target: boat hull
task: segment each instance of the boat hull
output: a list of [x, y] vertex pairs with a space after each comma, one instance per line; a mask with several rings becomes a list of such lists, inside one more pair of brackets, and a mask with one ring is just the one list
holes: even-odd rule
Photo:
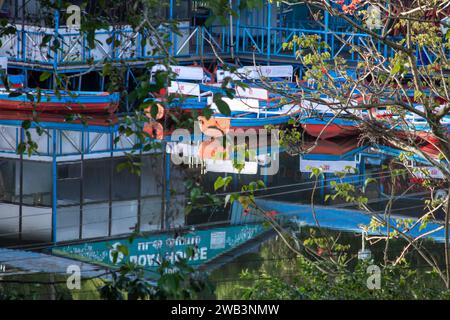
[[[423, 143], [423, 144], [420, 148], [423, 152], [428, 154], [434, 157], [438, 157], [441, 152], [440, 150], [439, 150], [442, 143], [440, 139], [439, 139], [430, 132], [422, 131], [418, 131], [416, 134], [418, 137]], [[450, 138], [450, 132], [448, 132], [446, 137]]]
[[75, 119], [71, 121], [67, 120], [65, 115], [56, 113], [40, 113], [36, 114], [31, 112], [21, 111], [23, 112], [15, 111], [5, 110], [0, 112], [0, 120], [7, 121], [13, 121], [18, 122], [26, 120], [39, 123], [42, 127], [43, 123], [60, 123], [67, 124], [86, 125], [105, 126], [109, 126], [114, 125], [118, 123], [118, 117], [114, 114], [108, 114], [102, 115], [98, 114], [90, 115], [83, 117], [83, 119]]
[[302, 124], [302, 127], [310, 136], [324, 140], [335, 138], [349, 137], [350, 136], [356, 135], [359, 133], [359, 129], [355, 126], [349, 125], [341, 125], [331, 123], [333, 124]]
[[78, 94], [76, 93], [72, 96], [64, 94], [58, 96], [53, 93], [42, 93], [39, 99], [35, 91], [28, 94], [23, 94], [19, 96], [11, 96], [9, 92], [4, 91], [0, 93], [0, 110], [27, 111], [49, 112], [56, 113], [76, 113], [85, 114], [95, 113], [100, 114], [113, 113], [118, 109], [120, 98], [118, 94], [100, 93]]

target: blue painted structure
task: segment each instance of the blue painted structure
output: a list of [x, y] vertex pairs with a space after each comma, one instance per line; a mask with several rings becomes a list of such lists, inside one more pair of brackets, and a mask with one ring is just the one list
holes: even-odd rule
[[[326, 206], [315, 206], [315, 212], [317, 220], [321, 227], [337, 230], [351, 232], [362, 233], [362, 226], [368, 226], [373, 218], [378, 214], [382, 215], [382, 212], [372, 215], [358, 210], [350, 209], [335, 208]], [[277, 218], [284, 222], [288, 220], [299, 224], [302, 226], [317, 226], [310, 204], [299, 204], [268, 200], [257, 199], [256, 203], [262, 210], [267, 211], [275, 210], [278, 213]], [[410, 230], [404, 233], [412, 237], [417, 237], [431, 231], [436, 230], [425, 237], [430, 238], [438, 242], [445, 242], [445, 234], [443, 225], [430, 222], [420, 230], [420, 223]], [[232, 215], [232, 223], [240, 224], [245, 223], [254, 223], [260, 221], [264, 219], [259, 215], [249, 213], [244, 216], [242, 207], [236, 202], [233, 208]], [[411, 219], [410, 217], [400, 216], [393, 216], [390, 220], [392, 226], [399, 227], [400, 231], [404, 229], [398, 220]], [[374, 235], [386, 234], [386, 228], [381, 227], [377, 230], [368, 233]]]
[[[383, 46], [380, 41], [366, 34], [354, 32], [349, 24], [341, 19], [331, 16], [326, 12], [322, 14], [323, 21], [315, 22], [308, 8], [303, 4], [273, 3], [267, 0], [262, 7], [238, 11], [239, 0], [235, 0], [233, 4], [238, 13], [238, 19], [234, 19], [232, 26], [215, 24], [211, 26], [189, 25], [180, 25], [179, 30], [182, 36], [172, 33], [169, 38], [173, 41], [170, 51], [174, 57], [180, 59], [180, 63], [188, 63], [214, 57], [213, 45], [216, 52], [225, 57], [230, 56], [232, 47], [236, 56], [251, 54], [255, 54], [259, 62], [266, 63], [281, 58], [291, 60], [293, 64], [298, 64], [295, 58], [297, 47], [292, 50], [283, 50], [283, 43], [290, 41], [296, 36], [307, 35], [317, 35], [330, 46], [331, 59], [345, 52], [349, 61], [358, 61], [357, 54], [348, 52], [348, 47], [337, 38], [341, 38], [350, 43], [364, 46], [370, 38], [386, 57], [392, 57], [394, 52]], [[87, 42], [85, 34], [66, 30], [59, 19], [60, 13], [55, 11], [55, 29], [40, 31], [17, 25], [17, 34], [11, 37], [20, 41], [8, 41], [17, 45], [8, 49], [11, 66], [26, 69], [52, 69], [62, 73], [78, 72], [88, 68], [88, 62], [100, 62], [104, 59], [114, 62], [129, 62], [142, 67], [146, 61], [162, 57], [150, 54], [149, 45], [141, 41], [147, 37], [146, 32], [136, 32], [127, 26], [106, 30], [97, 30], [98, 48], [90, 49], [85, 46]], [[45, 35], [58, 39], [62, 46], [59, 51], [42, 55], [32, 51]], [[425, 48], [417, 49], [417, 56], [425, 63], [433, 60], [432, 54]], [[169, 18], [173, 17], [174, 1], [169, 1]], [[118, 47], [114, 41], [105, 42], [107, 38], [122, 40]], [[0, 50], [0, 54], [7, 52], [5, 43]]]
[[[0, 162], [4, 165], [8, 163], [15, 163], [12, 174], [17, 176], [13, 180], [22, 181], [19, 186], [14, 186], [20, 190], [20, 199], [14, 199], [9, 202], [2, 199], [1, 218], [3, 222], [2, 227], [9, 218], [14, 216], [14, 212], [19, 208], [19, 216], [22, 220], [22, 208], [27, 207], [28, 217], [40, 216], [39, 223], [46, 224], [46, 216], [51, 216], [51, 238], [52, 242], [58, 241], [57, 231], [60, 203], [61, 198], [58, 194], [61, 177], [60, 171], [62, 166], [72, 163], [80, 163], [81, 167], [86, 160], [95, 160], [104, 161], [104, 166], [108, 166], [110, 161], [117, 157], [122, 157], [133, 150], [133, 146], [139, 141], [133, 136], [128, 137], [120, 136], [118, 124], [104, 125], [93, 125], [70, 123], [47, 122], [31, 123], [30, 128], [26, 129], [22, 128], [22, 120], [0, 120]], [[23, 200], [24, 189], [30, 190], [29, 185], [37, 184], [44, 186], [36, 188], [44, 199], [36, 203]], [[18, 154], [19, 145], [27, 142], [27, 133], [37, 145], [37, 150], [33, 151], [31, 155], [26, 154]], [[24, 165], [28, 167], [25, 182], [22, 172], [18, 177], [18, 167], [23, 172]], [[160, 153], [157, 149], [146, 152], [142, 151], [137, 155]], [[22, 236], [22, 227], [19, 221], [19, 240]], [[8, 179], [4, 171], [2, 167], [2, 179]], [[5, 213], [8, 209], [8, 204], [11, 214], [5, 217]], [[8, 234], [3, 232], [1, 236], [7, 238]], [[46, 233], [46, 227], [38, 230]], [[170, 165], [165, 170], [170, 173]], [[46, 181], [39, 181], [40, 177]], [[47, 184], [52, 186], [46, 189]], [[13, 239], [15, 233], [11, 233]], [[119, 137], [118, 141], [114, 142]]]
[[[239, 12], [239, 17], [233, 26], [234, 33], [230, 32], [229, 26], [219, 25], [207, 26], [181, 26], [180, 30], [186, 37], [177, 37], [174, 33], [170, 36], [173, 42], [170, 52], [184, 64], [215, 57], [211, 44], [221, 56], [229, 57], [233, 45], [234, 52], [243, 61], [254, 54], [259, 63], [278, 63], [282, 58], [284, 63], [300, 64], [295, 58], [296, 46], [291, 50], [283, 50], [283, 44], [300, 35], [319, 35], [330, 47], [331, 58], [348, 50], [335, 36], [342, 37], [351, 43], [363, 45], [369, 40], [371, 36], [352, 32], [348, 25], [326, 14], [324, 16], [324, 27], [316, 23], [304, 23], [304, 19], [298, 19], [307, 15], [304, 7], [298, 4], [292, 13], [286, 12], [281, 14], [283, 8], [269, 2], [259, 10]], [[51, 33], [19, 28], [16, 35], [16, 48], [10, 52], [10, 67], [21, 69], [25, 73], [31, 70], [51, 70], [61, 73], [75, 73], [85, 71], [88, 67], [88, 62], [100, 62], [104, 59], [114, 62], [125, 62], [136, 67], [143, 67], [147, 61], [162, 57], [148, 54], [149, 48], [142, 45], [142, 39], [146, 37], [146, 33], [135, 33], [132, 29], [98, 30], [96, 36], [100, 38], [124, 39], [122, 46], [116, 46], [113, 40], [110, 45], [103, 41], [98, 45], [102, 48], [88, 49], [82, 44], [78, 48], [76, 43], [86, 44], [86, 34], [65, 32], [59, 25], [59, 13], [55, 12], [56, 28]], [[57, 163], [68, 159], [113, 156], [129, 151], [133, 145], [116, 146], [112, 143], [117, 135], [117, 127], [90, 126], [44, 123], [39, 125], [50, 133], [44, 140], [48, 140], [38, 154], [33, 155], [32, 159], [52, 162], [52, 220], [54, 229], [57, 223], [56, 207], [57, 191]], [[35, 41], [46, 35], [61, 39], [62, 48], [58, 53], [52, 52], [47, 55], [37, 55], [29, 50], [37, 45]], [[24, 131], [21, 127], [21, 121], [0, 121], [0, 125], [15, 126], [15, 148], [0, 150], [4, 157], [17, 157], [16, 150], [19, 143], [24, 141]], [[76, 132], [80, 137], [80, 144], [78, 148], [66, 149], [67, 145], [64, 141], [66, 132]], [[92, 148], [92, 135], [105, 135], [107, 143], [101, 148]], [[137, 80], [130, 66], [127, 71], [127, 81]], [[357, 62], [357, 56], [353, 53], [348, 52], [348, 60]], [[391, 57], [394, 53], [385, 47], [383, 51], [386, 57]], [[421, 50], [420, 54], [431, 58], [426, 50]], [[170, 172], [166, 170], [166, 179], [170, 179]], [[127, 40], [127, 38], [136, 38], [134, 42]], [[105, 79], [101, 79], [103, 91]], [[98, 55], [99, 49], [105, 54]], [[77, 85], [81, 87], [81, 77]], [[172, 16], [173, 1], [170, 10]], [[53, 241], [56, 233], [53, 229]], [[78, 38], [74, 45], [73, 38]], [[377, 43], [381, 50], [381, 43]], [[168, 187], [166, 191], [170, 195]]]
[[[393, 57], [394, 52], [378, 40], [366, 34], [358, 33], [344, 20], [330, 16], [327, 12], [322, 13], [323, 21], [314, 21], [307, 7], [303, 4], [290, 5], [284, 2], [273, 3], [266, 1], [260, 7], [239, 11], [239, 0], [234, 0], [233, 5], [238, 14], [231, 25], [223, 25], [217, 20], [210, 26], [197, 24], [194, 12], [191, 21], [180, 21], [178, 33], [167, 31], [172, 42], [169, 52], [181, 64], [186, 64], [210, 62], [216, 63], [216, 52], [226, 61], [240, 59], [232, 62], [253, 63], [253, 55], [260, 64], [293, 64], [301, 77], [302, 73], [301, 63], [296, 59], [297, 45], [290, 49], [283, 48], [283, 44], [301, 35], [317, 35], [328, 44], [331, 60], [342, 54], [349, 62], [357, 62], [359, 58], [355, 52], [351, 52], [343, 41], [362, 46], [366, 45], [371, 41], [386, 58]], [[16, 34], [1, 39], [0, 56], [8, 55], [11, 68], [18, 69], [28, 78], [28, 73], [48, 71], [74, 75], [90, 70], [99, 77], [100, 92], [105, 90], [105, 80], [100, 71], [105, 60], [115, 63], [123, 63], [127, 66], [124, 78], [124, 87], [131, 88], [139, 83], [137, 70], [144, 68], [148, 61], [160, 59], [163, 55], [153, 53], [148, 32], [144, 31], [137, 32], [128, 26], [118, 26], [95, 31], [96, 47], [92, 49], [87, 47], [87, 39], [86, 34], [67, 29], [60, 20], [60, 13], [55, 11], [54, 28], [41, 30], [35, 27], [18, 25]], [[38, 49], [42, 39], [47, 36], [51, 37], [50, 44], [56, 38], [62, 47], [57, 51], [42, 52]], [[426, 64], [433, 60], [433, 54], [425, 48], [417, 48], [418, 64]], [[83, 76], [75, 76], [70, 83], [74, 90], [80, 90], [84, 81]], [[167, 18], [178, 18], [174, 13], [177, 5], [174, 1], [168, 0]], [[126, 102], [126, 106], [120, 111], [130, 112], [132, 107]], [[45, 86], [53, 88], [53, 79], [49, 78]], [[114, 40], [120, 40], [119, 46]]]

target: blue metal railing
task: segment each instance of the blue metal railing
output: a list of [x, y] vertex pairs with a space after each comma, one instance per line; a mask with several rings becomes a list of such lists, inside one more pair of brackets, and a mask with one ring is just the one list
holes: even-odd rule
[[[7, 56], [11, 62], [34, 63], [45, 65], [54, 65], [56, 60], [56, 66], [75, 65], [82, 65], [99, 62], [106, 60], [113, 61], [135, 61], [159, 58], [164, 54], [156, 49], [156, 38], [145, 32], [136, 32], [129, 28], [97, 31], [95, 35], [95, 48], [88, 48], [87, 35], [83, 33], [59, 31], [57, 36], [47, 30], [40, 31], [32, 27], [25, 27], [23, 31], [19, 26], [16, 34], [3, 38], [0, 50], [0, 55]], [[172, 44], [169, 52], [176, 57], [211, 56], [215, 54], [226, 54], [230, 52], [230, 46], [231, 42], [229, 30], [226, 26], [194, 27], [178, 27], [178, 33], [168, 31]], [[60, 47], [56, 53], [48, 48], [56, 39], [60, 42]], [[47, 41], [46, 46], [41, 46], [45, 37]]]
[[[46, 157], [54, 157], [79, 156], [82, 154], [85, 156], [91, 155], [106, 156], [116, 153], [131, 152], [135, 144], [140, 140], [135, 136], [126, 137], [119, 134], [118, 125], [104, 126], [93, 125], [87, 126], [80, 124], [54, 123], [43, 122], [38, 125], [43, 130], [43, 134], [39, 135], [36, 130], [37, 125], [33, 123], [29, 132], [33, 140], [37, 145], [37, 150], [31, 155], [33, 160], [33, 156]], [[0, 145], [0, 155], [5, 156], [11, 155], [16, 155], [19, 148], [19, 144], [25, 142], [25, 131], [21, 126], [22, 120], [2, 120], [0, 123], [0, 135], [2, 142]], [[114, 142], [117, 137], [120, 137], [119, 141]]]
[[[283, 48], [283, 44], [292, 41], [295, 36], [317, 35], [328, 44], [330, 53], [332, 59], [339, 55], [344, 57], [349, 61], [359, 61], [359, 55], [355, 52], [350, 50], [349, 44], [356, 45], [362, 48], [372, 46], [386, 58], [394, 57], [395, 52], [389, 47], [370, 35], [348, 31], [329, 31], [314, 29], [308, 29], [243, 25], [239, 23], [233, 27], [235, 40], [230, 38], [230, 26], [212, 26], [208, 27], [200, 26], [179, 27], [178, 33], [168, 31], [172, 45], [169, 51], [175, 58], [187, 58], [210, 57], [216, 55], [228, 55], [231, 51], [231, 44], [234, 43], [236, 54], [255, 54], [260, 59], [269, 59], [273, 57], [289, 58], [295, 60], [298, 48], [297, 43], [290, 49]], [[59, 30], [58, 37], [60, 48], [57, 54], [41, 45], [43, 38], [50, 38], [48, 44], [52, 44], [55, 38], [55, 34], [48, 30], [40, 31], [27, 26], [24, 30], [18, 30], [16, 34], [2, 39], [0, 54], [9, 56], [11, 62], [34, 63], [51, 66], [84, 65], [100, 62], [107, 60], [114, 62], [123, 61], [144, 61], [163, 57], [162, 53], [155, 49], [156, 38], [144, 32], [136, 32], [129, 28], [121, 28], [97, 31], [95, 37], [95, 48], [88, 48], [86, 34]], [[416, 53], [421, 64], [428, 64], [437, 57], [427, 48], [419, 48]]]
[[299, 48], [296, 42], [292, 48], [285, 48], [282, 44], [290, 42], [296, 37], [312, 35], [318, 35], [321, 40], [327, 43], [330, 48], [330, 54], [332, 59], [339, 55], [344, 57], [349, 61], [358, 61], [359, 57], [357, 53], [350, 50], [352, 45], [365, 46], [373, 46], [386, 57], [392, 57], [394, 52], [377, 40], [367, 34], [351, 32], [326, 31], [322, 30], [313, 30], [294, 28], [284, 28], [274, 27], [270, 29], [270, 35], [271, 43], [267, 42], [269, 31], [267, 28], [259, 26], [240, 26], [239, 34], [241, 35], [237, 42], [237, 52], [247, 54], [265, 55], [269, 52], [270, 57], [279, 57], [296, 59]]

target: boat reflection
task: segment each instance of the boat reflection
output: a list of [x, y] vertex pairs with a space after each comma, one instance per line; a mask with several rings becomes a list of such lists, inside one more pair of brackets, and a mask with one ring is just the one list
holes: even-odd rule
[[[216, 165], [215, 170], [209, 170], [199, 162], [201, 184], [211, 193], [215, 191], [212, 186], [218, 177], [233, 176], [233, 182], [226, 191], [231, 192], [241, 192], [241, 186], [257, 180], [263, 180], [267, 188], [255, 192], [256, 203], [267, 209], [274, 210], [281, 214], [289, 214], [288, 208], [295, 210], [297, 205], [303, 206], [301, 212], [312, 214], [311, 203], [319, 207], [323, 215], [331, 211], [338, 226], [352, 219], [346, 210], [354, 211], [361, 215], [364, 211], [357, 204], [340, 197], [335, 198], [328, 196], [336, 193], [336, 184], [347, 184], [353, 186], [357, 195], [367, 197], [367, 207], [373, 212], [383, 214], [388, 202], [393, 198], [391, 213], [394, 217], [419, 218], [424, 212], [424, 200], [430, 198], [430, 190], [421, 186], [420, 181], [426, 178], [430, 179], [438, 186], [443, 180], [437, 169], [430, 166], [425, 160], [415, 156], [411, 157], [408, 168], [404, 168], [401, 174], [391, 171], [401, 151], [381, 145], [360, 144], [355, 138], [348, 138], [321, 140], [309, 139], [303, 142], [302, 148], [305, 152], [294, 156], [282, 149], [278, 155], [279, 169], [275, 175], [266, 175], [264, 166], [255, 160], [253, 170], [239, 173], [225, 166]], [[241, 208], [234, 206], [229, 216], [236, 224], [250, 219], [244, 215]], [[191, 224], [199, 221], [201, 215], [188, 217]], [[320, 174], [316, 176], [312, 175], [314, 168], [320, 168]], [[438, 211], [434, 217], [438, 220], [442, 218], [442, 214]], [[208, 218], [210, 222], [215, 220], [214, 214]], [[221, 219], [226, 214], [222, 212]], [[397, 164], [396, 169], [400, 168]]]

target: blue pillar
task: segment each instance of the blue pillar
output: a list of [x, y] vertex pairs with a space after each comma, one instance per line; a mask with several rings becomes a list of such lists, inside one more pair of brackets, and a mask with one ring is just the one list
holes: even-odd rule
[[[173, 19], [174, 0], [170, 0], [169, 7], [169, 20], [172, 21]], [[176, 52], [176, 48], [174, 44], [174, 35], [172, 31], [171, 32], [170, 39], [172, 43], [171, 47], [172, 49], [172, 55], [175, 55]], [[176, 36], [175, 34], [175, 38], [176, 40]]]
[[239, 10], [240, 4], [240, 0], [237, 0], [237, 20], [236, 24], [235, 41], [235, 52], [236, 54], [239, 53], [239, 46], [240, 28], [240, 18], [241, 20], [240, 12], [240, 8]]
[[325, 35], [325, 41], [328, 45], [328, 39], [329, 41], [328, 37], [329, 27], [329, 12], [326, 10], [325, 9], [324, 16], [324, 31], [326, 32]]
[[78, 84], [78, 91], [81, 91], [82, 85], [82, 75], [80, 75], [78, 81], [79, 79]]
[[171, 160], [170, 153], [167, 153], [166, 147], [166, 144], [163, 144], [164, 148], [163, 152], [165, 152], [166, 153], [165, 160], [165, 177], [166, 181], [165, 186], [166, 187], [165, 194], [165, 206], [166, 208], [164, 217], [165, 221], [163, 221], [164, 227], [166, 230], [168, 228], [167, 224], [169, 208], [170, 207], [171, 189], [170, 178], [171, 180], [171, 168], [170, 164]]
[[56, 244], [57, 238], [57, 156], [56, 129], [53, 129], [52, 132], [52, 186], [52, 242]]
[[267, 4], [267, 22], [268, 20], [267, 27], [267, 63], [270, 64], [271, 46], [271, 22], [272, 6], [270, 1], [268, 1]]
[[101, 76], [101, 90], [102, 92], [105, 91], [105, 77], [103, 76]]
[[[125, 88], [126, 86], [128, 93], [129, 91], [129, 82], [130, 72], [130, 68], [128, 67], [126, 72], [125, 81]], [[125, 103], [127, 112], [130, 112], [129, 102], [128, 95], [125, 98], [126, 102]]]
[[[25, 41], [26, 37], [25, 28], [23, 22], [22, 25], [20, 35], [20, 41], [17, 41], [17, 57], [20, 61], [21, 60], [25, 61], [26, 53], [25, 54], [26, 45]], [[17, 33], [18, 35], [20, 34], [18, 33]]]

